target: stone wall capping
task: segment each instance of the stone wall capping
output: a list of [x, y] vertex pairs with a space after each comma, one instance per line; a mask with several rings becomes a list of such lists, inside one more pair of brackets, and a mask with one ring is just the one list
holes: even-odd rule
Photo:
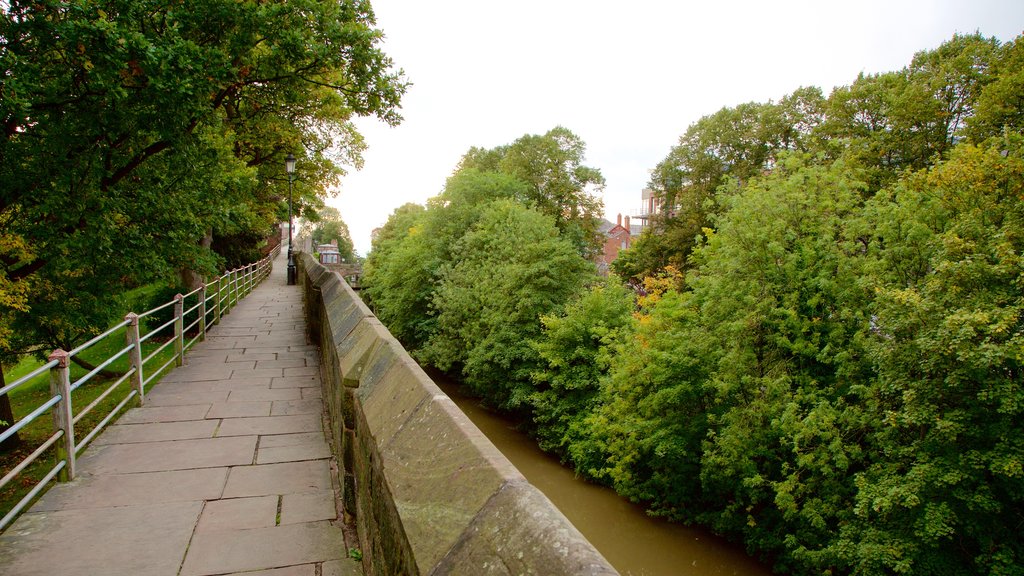
[[342, 278], [304, 253], [298, 259], [309, 326], [317, 332], [309, 336], [320, 345], [322, 390], [330, 421], [331, 447], [344, 469], [339, 472], [347, 515], [354, 515], [363, 553], [363, 570], [366, 575], [402, 574], [429, 575], [459, 574], [509, 576], [514, 574], [577, 575], [610, 575], [618, 574], [555, 506], [516, 469], [418, 365]]

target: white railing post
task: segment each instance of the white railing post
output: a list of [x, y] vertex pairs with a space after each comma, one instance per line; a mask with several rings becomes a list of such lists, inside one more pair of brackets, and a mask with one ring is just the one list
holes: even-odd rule
[[49, 357], [50, 362], [55, 360], [59, 363], [50, 370], [50, 391], [52, 396], [60, 396], [61, 400], [53, 408], [53, 415], [54, 429], [63, 431], [63, 440], [55, 445], [56, 458], [57, 462], [64, 461], [66, 464], [59, 474], [60, 481], [69, 481], [75, 478], [75, 446], [70, 385], [69, 354], [61, 349], [57, 349]]
[[139, 329], [139, 316], [134, 313], [130, 313], [125, 316], [125, 320], [129, 322], [126, 331], [126, 339], [128, 344], [132, 346], [130, 354], [130, 359], [131, 365], [134, 370], [132, 377], [132, 383], [137, 393], [138, 401], [140, 406], [144, 404], [144, 381], [141, 343]]
[[183, 302], [184, 297], [180, 293], [175, 296], [174, 313], [175, 315], [174, 330], [175, 365], [179, 367], [183, 365], [184, 343], [184, 329], [183, 311], [184, 307]]
[[207, 329], [206, 285], [205, 281], [201, 286], [198, 293], [199, 297], [199, 328], [200, 332], [199, 337], [199, 341], [205, 341], [205, 337]]
[[222, 310], [221, 308], [222, 304], [222, 291], [223, 277], [219, 275], [216, 281], [216, 287], [214, 295], [214, 317], [213, 321], [214, 325], [218, 325], [220, 322]]

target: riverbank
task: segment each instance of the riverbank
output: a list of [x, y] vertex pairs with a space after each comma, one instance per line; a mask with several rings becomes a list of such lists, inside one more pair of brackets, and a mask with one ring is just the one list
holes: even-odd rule
[[561, 465], [557, 459], [542, 451], [530, 437], [516, 429], [516, 423], [481, 407], [474, 398], [461, 394], [457, 384], [432, 371], [431, 376], [438, 385], [529, 481], [546, 495], [621, 574], [636, 576], [770, 576], [770, 570], [745, 554], [742, 549], [705, 530], [683, 526], [646, 515], [642, 507], [629, 502], [609, 488], [588, 483], [576, 477], [572, 470]]

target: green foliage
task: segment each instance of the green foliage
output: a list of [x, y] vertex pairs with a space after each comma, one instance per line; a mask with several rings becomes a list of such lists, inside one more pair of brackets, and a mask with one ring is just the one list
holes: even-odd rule
[[601, 240], [597, 228], [603, 202], [595, 195], [603, 189], [604, 179], [599, 170], [583, 165], [586, 146], [582, 139], [564, 127], [558, 126], [542, 135], [525, 135], [511, 144], [488, 150], [473, 148], [462, 159], [459, 170], [474, 169], [487, 172], [499, 172], [513, 177], [526, 185], [517, 195], [516, 199], [537, 210], [552, 217], [562, 236], [571, 240], [583, 256], [589, 257], [599, 252]]
[[348, 227], [342, 219], [339, 211], [331, 207], [323, 207], [318, 210], [317, 217], [311, 236], [314, 247], [323, 244], [327, 244], [337, 240], [338, 251], [343, 261], [350, 262], [355, 260], [354, 245]]
[[406, 205], [395, 212], [382, 230], [367, 261], [363, 278], [367, 294], [380, 317], [397, 337], [410, 348], [418, 348], [426, 343], [436, 331], [432, 302], [442, 268], [462, 257], [455, 249], [458, 241], [474, 224], [481, 215], [482, 206], [495, 199], [517, 197], [526, 187], [518, 180], [503, 174], [464, 168], [451, 177], [441, 195], [429, 201], [427, 210], [415, 205]]
[[478, 220], [453, 248], [460, 257], [440, 270], [438, 285], [431, 304], [436, 314], [436, 331], [418, 355], [444, 371], [459, 367], [465, 384], [489, 403], [504, 408], [517, 408], [528, 403], [530, 392], [530, 373], [539, 359], [528, 341], [540, 334], [540, 317], [558, 310], [593, 275], [594, 267], [578, 255], [572, 244], [560, 237], [552, 219], [511, 200], [497, 200], [483, 206]]
[[1024, 379], [1022, 373], [1024, 327], [1024, 144], [1019, 134], [1007, 140], [994, 140], [981, 147], [958, 146], [950, 161], [904, 179], [892, 192], [875, 197], [871, 218], [877, 229], [878, 338], [872, 351], [878, 365], [877, 416], [885, 421], [872, 438], [878, 455], [857, 478], [858, 493], [854, 509], [860, 521], [844, 530], [844, 545], [854, 552], [856, 561], [896, 572], [1020, 574], [1024, 550], [1018, 528], [1024, 504], [1024, 444], [1019, 433], [1024, 411]]
[[609, 349], [621, 334], [632, 332], [633, 297], [615, 277], [596, 285], [576, 299], [567, 304], [564, 311], [556, 315], [541, 316], [543, 332], [533, 345], [541, 360], [541, 366], [531, 374], [536, 388], [530, 395], [529, 402], [532, 408], [536, 435], [542, 449], [559, 454], [564, 460], [568, 457], [567, 448], [583, 440], [587, 433], [583, 420], [595, 407], [601, 379], [607, 372], [610, 358]]
[[0, 108], [1, 256], [0, 336], [5, 349], [24, 350], [39, 345], [67, 347], [109, 322], [115, 296], [127, 287], [176, 276], [184, 270], [210, 275], [223, 263], [209, 248], [211, 237], [262, 237], [280, 217], [287, 184], [283, 176], [283, 156], [290, 151], [298, 153], [301, 167], [295, 188], [300, 209], [341, 175], [343, 163], [358, 165], [363, 143], [351, 124], [352, 116], [373, 114], [388, 122], [398, 122], [397, 105], [405, 88], [379, 47], [381, 36], [368, 3], [302, 0], [285, 4], [207, 0], [186, 5], [105, 0], [37, 3], [9, 2], [0, 10]]
[[540, 207], [528, 178], [490, 193], [483, 184], [508, 167], [509, 147], [470, 151], [443, 194], [422, 209], [397, 214], [375, 246], [380, 278], [409, 278], [397, 325], [418, 336], [420, 358], [462, 373], [470, 387], [492, 404], [530, 414], [538, 440], [586, 477], [607, 484], [656, 515], [710, 526], [773, 562], [782, 574], [949, 574], [1024, 575], [1024, 439], [1024, 352], [1024, 137], [1020, 133], [1020, 38], [1004, 46], [978, 35], [957, 36], [935, 50], [922, 52], [902, 71], [863, 76], [825, 98], [814, 88], [799, 89], [776, 104], [749, 104], [724, 109], [694, 125], [651, 176], [668, 208], [614, 267], [642, 292], [635, 302], [622, 286], [600, 283], [581, 293], [588, 276], [552, 218], [522, 206]]

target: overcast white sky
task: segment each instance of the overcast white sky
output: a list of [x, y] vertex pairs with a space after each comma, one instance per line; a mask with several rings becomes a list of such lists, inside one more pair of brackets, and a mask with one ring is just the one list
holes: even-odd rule
[[915, 52], [936, 47], [955, 33], [979, 32], [1006, 41], [1024, 32], [1024, 0], [865, 0], [841, 2], [826, 0], [703, 0], [699, 1], [607, 0], [372, 0], [379, 26], [387, 36], [383, 47], [413, 83], [403, 101], [404, 122], [395, 129], [369, 118], [357, 122], [369, 145], [363, 170], [347, 175], [330, 204], [339, 208], [361, 255], [370, 250], [370, 230], [383, 224], [394, 209], [407, 202], [421, 203], [440, 192], [461, 156], [472, 146], [492, 147], [563, 124], [587, 142], [586, 164], [601, 170], [607, 182], [603, 197], [607, 219], [638, 210], [649, 170], [664, 158], [686, 128], [702, 116], [743, 102], [777, 100], [800, 86], [820, 86], [827, 95], [833, 87], [851, 83], [858, 74], [898, 70], [909, 63]]

